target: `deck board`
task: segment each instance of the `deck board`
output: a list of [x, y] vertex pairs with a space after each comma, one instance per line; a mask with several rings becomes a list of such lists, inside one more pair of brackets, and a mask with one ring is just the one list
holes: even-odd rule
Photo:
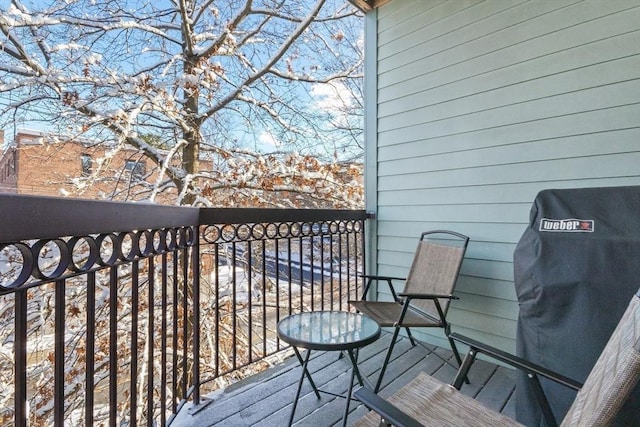
[[486, 406], [497, 409], [504, 413], [505, 413], [503, 409], [507, 404], [509, 400], [512, 396], [515, 390], [515, 371], [502, 367], [497, 367], [493, 374], [486, 383], [479, 393], [475, 398]]
[[[211, 402], [197, 411], [187, 406], [172, 423], [173, 427], [205, 427], [218, 426], [241, 427], [256, 426], [269, 427], [287, 425], [300, 373], [299, 364], [295, 357], [290, 357], [281, 363], [259, 374], [239, 382], [216, 394]], [[380, 392], [381, 396], [389, 396], [411, 380], [421, 371], [425, 372], [444, 382], [451, 382], [455, 374], [455, 360], [450, 350], [426, 345], [412, 346], [407, 338], [401, 338], [396, 345]], [[514, 417], [514, 393], [515, 373], [511, 370], [478, 359], [470, 373], [470, 383], [462, 387], [463, 392], [479, 400], [488, 407], [502, 412], [509, 416]], [[345, 402], [343, 398], [323, 393], [318, 400], [305, 378], [294, 422], [295, 427], [318, 427], [340, 425]], [[309, 363], [309, 369], [316, 385], [321, 389], [338, 394], [346, 394], [350, 375], [350, 365], [346, 359], [338, 360], [337, 352], [314, 352]], [[360, 350], [358, 366], [364, 376], [374, 384], [377, 379], [391, 335], [384, 332], [380, 340]], [[350, 405], [349, 424], [369, 411], [355, 400]], [[432, 350], [438, 355], [428, 354]]]

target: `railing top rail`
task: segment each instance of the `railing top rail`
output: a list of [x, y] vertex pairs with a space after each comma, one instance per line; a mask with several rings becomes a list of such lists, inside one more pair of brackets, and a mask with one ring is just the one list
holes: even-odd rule
[[56, 238], [62, 236], [80, 236], [94, 234], [190, 226], [198, 225], [199, 210], [195, 208], [157, 205], [148, 203], [132, 203], [21, 195], [9, 194], [0, 194], [0, 243], [14, 242], [20, 240]]
[[211, 224], [231, 224], [252, 223], [275, 222], [306, 222], [321, 221], [344, 220], [363, 220], [367, 218], [366, 211], [362, 210], [315, 209], [291, 209], [269, 208], [200, 208], [200, 224], [206, 225]]
[[22, 240], [57, 238], [61, 236], [76, 236], [178, 227], [217, 224], [230, 224], [280, 222], [306, 222], [348, 220], [365, 220], [368, 214], [363, 210], [254, 208], [197, 208], [159, 205], [141, 202], [134, 203], [9, 194], [0, 194], [0, 243], [9, 243]]

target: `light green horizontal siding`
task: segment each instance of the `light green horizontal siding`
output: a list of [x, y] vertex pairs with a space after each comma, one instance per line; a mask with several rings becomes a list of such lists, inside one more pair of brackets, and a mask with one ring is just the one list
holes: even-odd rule
[[[493, 204], [530, 203], [540, 189], [540, 181], [525, 183], [510, 183], [494, 184], [490, 186], [478, 186], [458, 187], [453, 191], [447, 187], [404, 189], [397, 189], [392, 192], [383, 190], [379, 199], [378, 211], [387, 206], [394, 206], [398, 200], [403, 200], [403, 206], [410, 207], [434, 204], [456, 205], [463, 209], [467, 209], [467, 206], [477, 204]], [[578, 187], [578, 185], [586, 187], [596, 187], [602, 184], [601, 179], [592, 178], [580, 180], [553, 181], [553, 187], [558, 189]], [[612, 178], [607, 179], [607, 185], [615, 186], [638, 185], [638, 180], [636, 176]], [[528, 218], [521, 218], [522, 223], [527, 222]]]
[[[501, 126], [472, 129], [473, 137], [466, 131], [443, 133], [447, 131], [443, 126], [435, 136], [415, 133], [408, 137], [397, 131], [394, 138], [390, 133], [380, 132], [387, 146], [378, 147], [379, 155], [388, 160], [443, 153], [457, 153], [468, 150], [475, 150], [499, 146], [518, 145], [517, 149], [523, 148], [526, 143], [533, 142], [537, 145], [542, 141], [551, 141], [559, 143], [570, 144], [567, 139], [575, 136], [582, 137], [593, 134], [594, 139], [603, 132], [605, 138], [615, 132], [622, 132], [630, 130], [637, 133], [637, 118], [640, 113], [640, 104], [617, 106], [540, 119], [509, 124]], [[619, 141], [611, 138], [609, 142], [616, 144], [629, 144], [629, 140]]]
[[[377, 11], [377, 46], [367, 46], [368, 53], [375, 49], [377, 72], [376, 135], [367, 141], [377, 160], [373, 182], [376, 189], [375, 268], [380, 274], [406, 275], [420, 232], [431, 229], [452, 229], [470, 236], [471, 242], [462, 269], [457, 291], [461, 299], [452, 304], [450, 318], [456, 330], [491, 342], [510, 351], [514, 348], [518, 308], [513, 278], [513, 252], [528, 222], [532, 200], [541, 189], [609, 186], [640, 185], [640, 0], [541, 0], [533, 2], [518, 0], [394, 0]], [[445, 345], [442, 334], [435, 331], [428, 339]], [[389, 292], [380, 287], [379, 298], [389, 299]]]
[[[398, 41], [381, 46], [378, 52], [380, 90], [379, 95], [381, 100], [397, 98], [448, 83], [531, 62], [539, 58], [638, 30], [633, 21], [633, 1], [570, 1], [552, 0], [531, 2], [490, 0], [465, 10], [463, 22], [458, 22], [455, 27], [448, 26], [451, 20], [444, 17], [434, 24], [433, 33], [428, 35], [429, 39], [419, 39], [420, 33], [414, 33]], [[505, 8], [514, 4], [518, 6], [507, 8], [505, 12], [479, 19], [473, 14], [482, 13], [483, 5], [491, 5], [493, 10]], [[402, 80], [411, 81], [415, 85], [410, 89], [402, 86]], [[415, 9], [421, 9], [427, 1], [416, 4]], [[537, 73], [543, 75], [548, 71], [538, 68]], [[510, 81], [525, 81], [528, 76]]]
[[[407, 177], [402, 175], [390, 176], [380, 180], [379, 187], [381, 192], [387, 190], [392, 191], [396, 188], [410, 188], [418, 182], [428, 183], [428, 187], [452, 187], [490, 185], [498, 183], [529, 182], [546, 182], [545, 188], [555, 180], [599, 178], [603, 179], [628, 176], [637, 176], [640, 163], [640, 151], [597, 156], [578, 157], [554, 160], [538, 161], [529, 163], [524, 162], [502, 165], [493, 165], [482, 167], [419, 172], [412, 174], [412, 182], [407, 182]], [[581, 186], [579, 182], [575, 186]]]

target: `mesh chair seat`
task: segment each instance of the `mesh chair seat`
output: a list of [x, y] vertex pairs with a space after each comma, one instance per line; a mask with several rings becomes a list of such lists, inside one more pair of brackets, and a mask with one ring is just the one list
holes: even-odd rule
[[[403, 306], [395, 302], [373, 301], [351, 301], [350, 303], [356, 310], [373, 319], [382, 327], [388, 327], [395, 326], [401, 314]], [[443, 327], [443, 323], [439, 320], [422, 313], [417, 313], [409, 309], [403, 318], [400, 327]]]
[[[393, 404], [405, 414], [426, 425], [446, 427], [475, 426], [523, 426], [512, 419], [499, 413], [487, 410], [481, 403], [469, 396], [459, 392], [453, 386], [444, 383], [424, 373], [421, 373], [387, 400]], [[380, 416], [372, 411], [353, 424], [353, 427], [378, 427], [380, 423]]]

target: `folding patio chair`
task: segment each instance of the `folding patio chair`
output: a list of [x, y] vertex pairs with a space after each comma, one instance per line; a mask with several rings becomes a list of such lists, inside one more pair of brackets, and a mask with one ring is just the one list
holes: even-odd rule
[[563, 420], [561, 426], [607, 426], [611, 423], [640, 378], [640, 289], [632, 300], [586, 380], [584, 385], [530, 362], [457, 334], [451, 334], [454, 339], [468, 345], [470, 349], [451, 386], [422, 373], [386, 401], [367, 388], [358, 389], [353, 395], [373, 411], [353, 424], [358, 427], [383, 425], [406, 426], [521, 426], [515, 420], [490, 410], [477, 401], [459, 391], [466, 376], [478, 353], [482, 353], [525, 372], [536, 390], [536, 397], [548, 426], [557, 426], [549, 404], [540, 385], [539, 378], [543, 377], [578, 391], [575, 400]]
[[[450, 331], [446, 318], [450, 300], [458, 298], [452, 295], [456, 283], [469, 238], [459, 233], [443, 230], [435, 230], [422, 233], [402, 293], [395, 293], [392, 280], [406, 280], [402, 278], [385, 276], [364, 276], [367, 280], [361, 301], [348, 301], [356, 310], [374, 319], [381, 327], [394, 327], [394, 332], [374, 390], [379, 390], [394, 347], [401, 328], [405, 329], [412, 345], [417, 345], [409, 329], [416, 327], [436, 327], [443, 328], [447, 337]], [[394, 301], [370, 301], [366, 300], [369, 289], [373, 281], [387, 282]], [[461, 359], [454, 341], [448, 339], [459, 366]]]

